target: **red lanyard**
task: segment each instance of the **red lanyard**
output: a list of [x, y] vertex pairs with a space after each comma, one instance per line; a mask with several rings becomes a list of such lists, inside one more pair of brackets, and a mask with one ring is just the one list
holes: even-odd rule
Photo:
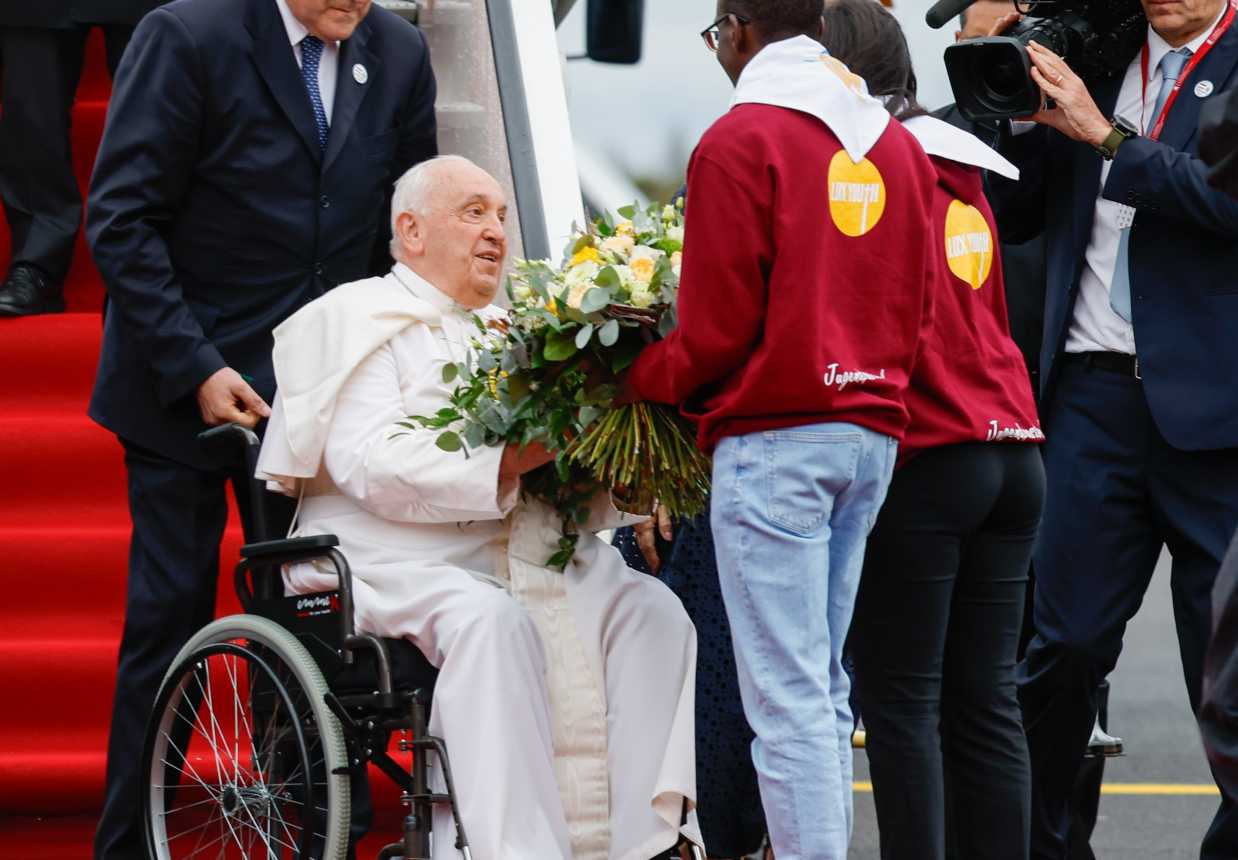
[[[1175, 83], [1152, 129], [1146, 136], [1154, 140], [1159, 137], [1169, 112], [1186, 80], [1194, 69], [1231, 26], [1238, 11], [1238, 0], [1230, 0], [1228, 9], [1199, 50], [1191, 57]], [[1146, 104], [1146, 94], [1149, 75], [1149, 48], [1145, 40], [1141, 57], [1141, 79], [1142, 85], [1141, 118]]]

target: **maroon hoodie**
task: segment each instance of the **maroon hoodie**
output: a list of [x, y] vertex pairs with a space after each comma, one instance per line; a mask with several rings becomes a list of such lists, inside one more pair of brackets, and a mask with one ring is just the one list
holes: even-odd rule
[[893, 120], [860, 164], [854, 164], [828, 127], [810, 114], [762, 104], [739, 104], [717, 121], [699, 142], [688, 168], [688, 208], [677, 330], [644, 351], [630, 372], [629, 387], [640, 399], [682, 405], [684, 413], [698, 421], [700, 447], [710, 451], [721, 437], [822, 422], [851, 422], [899, 439], [909, 420], [903, 398], [918, 350], [931, 322], [932, 285], [938, 277], [929, 226], [937, 174], [913, 137]]
[[936, 279], [933, 324], [904, 399], [912, 418], [899, 449], [898, 465], [927, 448], [976, 441], [1042, 442], [1043, 438], [1024, 360], [1010, 335], [995, 219], [984, 195], [979, 169], [934, 155], [931, 159], [939, 178], [934, 198], [933, 227]]

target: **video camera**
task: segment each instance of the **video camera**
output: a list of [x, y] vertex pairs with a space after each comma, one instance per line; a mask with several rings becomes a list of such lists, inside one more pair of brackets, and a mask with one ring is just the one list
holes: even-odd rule
[[[1016, 9], [1026, 17], [1003, 36], [969, 39], [947, 48], [944, 61], [959, 111], [970, 121], [1028, 116], [1041, 109], [1043, 96], [1031, 77], [1027, 45], [1034, 40], [1061, 57], [1088, 84], [1123, 73], [1145, 39], [1147, 23], [1139, 0], [1016, 0]], [[974, 0], [939, 0], [925, 17], [930, 26], [939, 27], [971, 5]]]

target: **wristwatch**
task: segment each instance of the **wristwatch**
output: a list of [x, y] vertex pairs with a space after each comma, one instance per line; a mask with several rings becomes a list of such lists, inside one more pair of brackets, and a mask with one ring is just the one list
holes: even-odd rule
[[1114, 117], [1111, 121], [1112, 128], [1105, 140], [1093, 148], [1106, 160], [1110, 160], [1114, 158], [1120, 145], [1126, 140], [1132, 137], [1138, 136], [1138, 131], [1132, 126], [1120, 117]]

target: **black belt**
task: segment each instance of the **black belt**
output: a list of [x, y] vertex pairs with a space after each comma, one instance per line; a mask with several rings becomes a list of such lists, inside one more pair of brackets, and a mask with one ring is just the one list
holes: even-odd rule
[[1141, 379], [1140, 367], [1137, 356], [1123, 353], [1104, 351], [1092, 351], [1094, 352], [1073, 353], [1068, 356], [1089, 367]]

